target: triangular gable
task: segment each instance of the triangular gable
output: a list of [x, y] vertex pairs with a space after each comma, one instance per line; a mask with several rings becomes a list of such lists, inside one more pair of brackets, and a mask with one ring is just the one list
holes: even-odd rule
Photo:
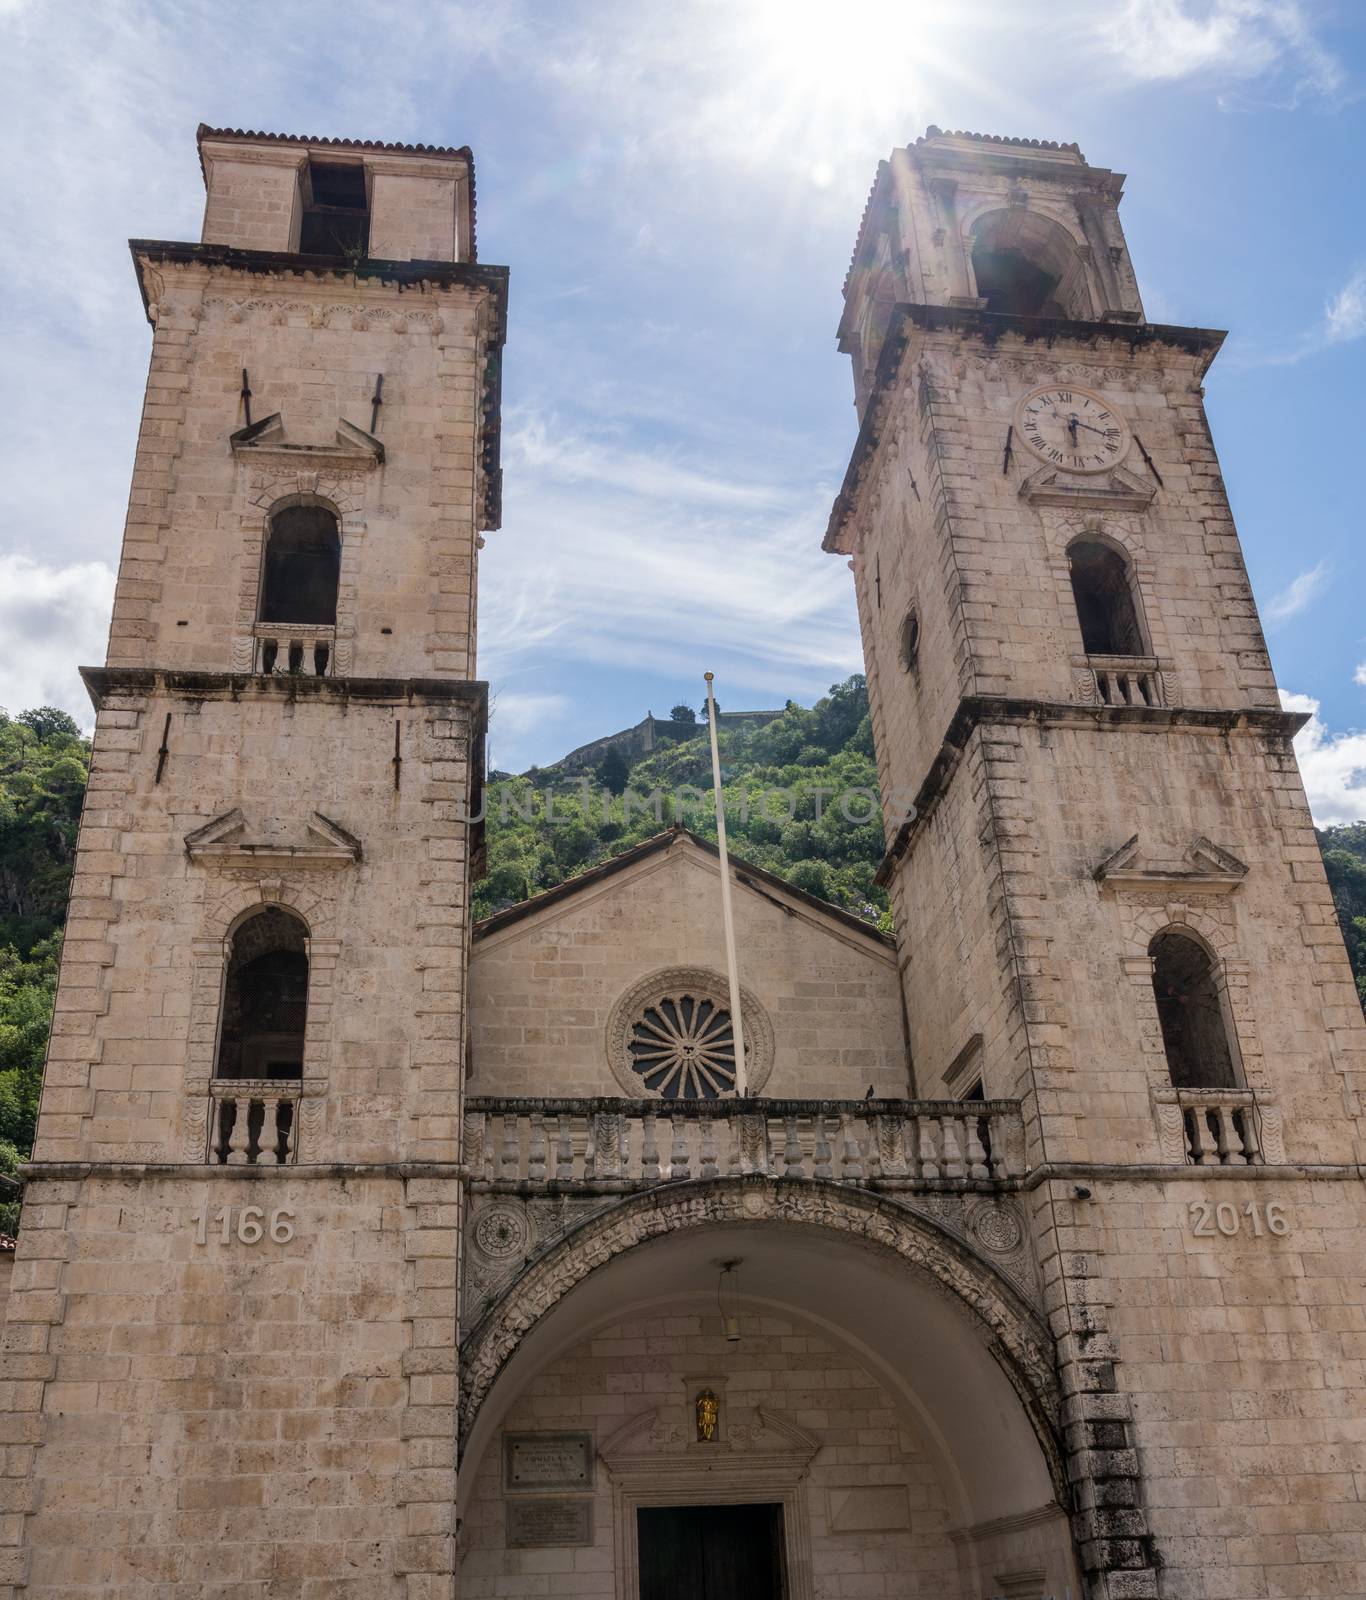
[[[719, 853], [716, 846], [687, 829], [677, 825], [551, 889], [483, 919], [474, 928], [475, 941], [487, 939], [522, 923], [550, 920], [582, 902], [584, 897], [606, 892], [628, 878], [655, 871], [672, 862], [687, 863], [713, 873], [719, 872]], [[730, 862], [732, 881], [741, 890], [825, 930], [845, 942], [858, 941], [859, 947], [891, 961], [895, 943], [870, 923], [801, 890], [772, 873], [731, 855]]]
[[1103, 892], [1125, 889], [1177, 889], [1199, 893], [1228, 893], [1238, 889], [1249, 869], [1246, 862], [1201, 835], [1191, 842], [1180, 862], [1146, 859], [1141, 850], [1139, 836], [1135, 834], [1100, 863], [1093, 871], [1093, 877]]
[[312, 813], [306, 824], [308, 841], [293, 845], [276, 841], [250, 842], [244, 838], [246, 820], [241, 810], [236, 808], [183, 836], [186, 853], [193, 860], [233, 864], [245, 861], [289, 861], [297, 865], [342, 865], [358, 862], [362, 855], [361, 842], [345, 828], [318, 812]]
[[1078, 507], [1114, 511], [1144, 511], [1156, 494], [1156, 484], [1144, 480], [1120, 466], [1086, 478], [1068, 474], [1054, 467], [1044, 466], [1027, 477], [1021, 485], [1019, 493], [1031, 505]]
[[288, 439], [281, 413], [276, 412], [230, 434], [229, 441], [233, 454], [241, 458], [267, 460], [275, 464], [286, 461], [297, 465], [301, 459], [314, 459], [334, 465], [344, 465], [359, 469], [372, 468], [385, 462], [384, 444], [374, 435], [342, 418], [337, 420], [334, 442], [328, 444], [295, 442]]

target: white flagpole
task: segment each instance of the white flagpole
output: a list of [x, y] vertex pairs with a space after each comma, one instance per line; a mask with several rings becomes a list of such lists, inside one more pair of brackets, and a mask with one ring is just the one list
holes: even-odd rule
[[717, 715], [713, 692], [713, 674], [709, 671], [704, 674], [707, 687], [707, 704], [721, 878], [723, 919], [735, 1059], [735, 1094], [743, 1099], [748, 1093], [744, 1040], [731, 893], [728, 853], [717, 734]]

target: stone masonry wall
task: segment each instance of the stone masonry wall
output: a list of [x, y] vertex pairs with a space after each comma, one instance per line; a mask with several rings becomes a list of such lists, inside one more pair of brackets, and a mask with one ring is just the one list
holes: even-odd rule
[[[870, 675], [879, 679], [879, 756], [884, 790], [914, 795], [929, 769], [961, 694], [977, 693], [1066, 702], [1076, 699], [1073, 662], [1083, 650], [1066, 564], [1066, 546], [1077, 534], [1094, 530], [1126, 549], [1136, 565], [1144, 621], [1166, 677], [1166, 703], [1197, 707], [1277, 706], [1275, 688], [1202, 405], [1196, 359], [1165, 348], [1069, 350], [1051, 355], [1008, 336], [986, 357], [970, 340], [957, 347], [953, 335], [917, 333], [902, 363], [902, 387], [891, 399], [879, 454], [865, 486], [855, 563]], [[1164, 481], [1147, 512], [1029, 506], [1020, 486], [1041, 465], [1016, 442], [1010, 471], [1002, 472], [1005, 437], [1017, 399], [1032, 388], [1055, 380], [1082, 383], [1102, 393], [1140, 434]], [[904, 674], [899, 661], [901, 624], [913, 604], [921, 616], [920, 662], [916, 674]], [[1147, 475], [1136, 446], [1124, 466], [1140, 481]]]
[[[1089, 1198], [1078, 1200], [1071, 1182], [1046, 1185], [1060, 1258], [1097, 1334], [1061, 1342], [1084, 1357], [1071, 1370], [1090, 1375], [1089, 1389], [1108, 1371], [1111, 1394], [1103, 1411], [1090, 1398], [1093, 1416], [1130, 1415], [1147, 1521], [1160, 1565], [1163, 1595], [1213, 1600], [1293, 1595], [1328, 1600], [1366, 1593], [1366, 1425], [1366, 1292], [1360, 1247], [1366, 1203], [1358, 1180], [1272, 1172], [1215, 1181], [1191, 1171], [1149, 1183], [1108, 1177], [1091, 1181]], [[1104, 1483], [1126, 1468], [1114, 1457], [1092, 1457]], [[1279, 1208], [1278, 1233], [1267, 1221], [1271, 1205]]]
[[[150, 269], [155, 333], [110, 640], [109, 664], [250, 671], [264, 536], [270, 509], [299, 495], [319, 499], [341, 514], [342, 561], [334, 671], [365, 676], [473, 675], [476, 490], [475, 443], [487, 332], [485, 303], [474, 289], [424, 286], [400, 296], [386, 283], [354, 281], [342, 273], [265, 278], [219, 268], [163, 262]], [[228, 438], [247, 421], [240, 394], [243, 368], [249, 372], [253, 421], [280, 413], [286, 450], [269, 442], [233, 453]], [[338, 444], [339, 420], [368, 431], [376, 379], [385, 378], [378, 427], [387, 458], [379, 465], [362, 444]]]
[[[1360, 1010], [1334, 1030], [1350, 979], [1341, 942], [1320, 937], [1336, 933], [1320, 865], [1287, 839], [1275, 783], [1282, 741], [1255, 734], [1167, 728], [1147, 722], [1110, 726], [1007, 726], [992, 729], [993, 781], [1016, 801], [1019, 828], [1001, 838], [1013, 930], [1031, 961], [1033, 1066], [1046, 1156], [1053, 1160], [1161, 1160], [1150, 1093], [1171, 1085], [1152, 986], [1147, 946], [1155, 933], [1171, 924], [1192, 931], [1213, 952], [1227, 985], [1228, 1020], [1245, 1079], [1280, 1125], [1288, 1161], [1352, 1162], [1356, 1147], [1355, 1100], [1346, 1075], [1356, 1057], [1351, 1038], [1361, 1032]], [[1202, 836], [1239, 856], [1249, 870], [1237, 888], [1206, 892], [1188, 850]], [[1136, 833], [1138, 869], [1176, 872], [1177, 882], [1105, 888], [1094, 881], [1095, 868]]]
[[[619, 1095], [624, 1092], [608, 1065], [606, 1030], [613, 1005], [636, 984], [661, 970], [689, 966], [724, 972], [718, 867], [682, 840], [669, 850], [520, 921], [476, 939], [471, 969], [471, 1093], [485, 1095]], [[862, 1098], [871, 1083], [878, 1094], [903, 1095], [909, 1088], [896, 974], [890, 948], [793, 903], [789, 907], [739, 884], [733, 889], [742, 982], [767, 1011], [774, 1033], [774, 1068], [762, 1091], [769, 1096]]]
[[[914, 1425], [882, 1386], [850, 1356], [805, 1326], [775, 1314], [745, 1313], [743, 1341], [727, 1344], [717, 1316], [688, 1302], [639, 1314], [598, 1332], [534, 1378], [504, 1419], [505, 1431], [588, 1430], [598, 1446], [635, 1414], [659, 1406], [669, 1422], [688, 1422], [689, 1377], [703, 1372], [724, 1383], [723, 1428], [751, 1425], [756, 1406], [773, 1411], [815, 1434], [822, 1442], [805, 1483], [814, 1595], [820, 1600], [919, 1595], [956, 1596], [961, 1593], [944, 1487]], [[545, 1596], [615, 1600], [613, 1499], [608, 1472], [598, 1463], [592, 1545], [581, 1548], [508, 1549], [500, 1438], [486, 1452], [461, 1531], [460, 1600]], [[866, 1487], [885, 1491], [878, 1503], [897, 1507], [877, 1530], [840, 1527], [841, 1508]]]
[[[432, 1575], [450, 1571], [453, 1490], [455, 1180], [279, 1173], [216, 1175], [102, 1175], [30, 1184], [4, 1343], [8, 1379], [0, 1595], [37, 1600], [76, 1600], [97, 1590], [106, 1600], [270, 1594], [297, 1600], [431, 1596]], [[222, 1241], [223, 1207], [230, 1208], [228, 1243]]]
[[[100, 714], [35, 1153], [36, 1160], [204, 1160], [207, 1080], [213, 1072], [227, 937], [240, 916], [267, 901], [293, 908], [309, 927], [311, 960], [305, 1074], [319, 1092], [304, 1111], [300, 1160], [456, 1159], [463, 1006], [469, 712], [458, 704], [342, 704], [324, 691], [291, 699], [286, 684], [228, 699], [193, 700], [162, 693], [122, 700]], [[243, 813], [242, 831], [224, 840], [225, 855], [192, 859], [184, 836], [235, 807]], [[308, 849], [324, 843], [308, 827], [318, 811], [361, 841], [361, 861], [309, 858]], [[169, 714], [168, 755], [157, 784], [158, 746]], [[394, 727], [403, 757], [401, 788], [394, 788]], [[238, 844], [279, 850], [261, 861]]]

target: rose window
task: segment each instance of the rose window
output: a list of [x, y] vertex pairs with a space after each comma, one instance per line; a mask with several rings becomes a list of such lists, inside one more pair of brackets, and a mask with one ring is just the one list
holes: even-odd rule
[[734, 1091], [736, 1074], [734, 1033], [730, 1011], [710, 999], [690, 994], [667, 995], [645, 1009], [632, 1026], [626, 1045], [632, 1067], [649, 1090], [665, 1098], [713, 1099]]
[[[606, 1040], [611, 1068], [624, 1093], [633, 1098], [706, 1101], [734, 1097], [736, 1090], [736, 1049], [727, 982], [721, 974], [704, 968], [673, 968], [644, 979], [617, 999], [609, 1020]], [[765, 1011], [753, 994], [742, 992], [747, 1089], [750, 1094], [760, 1092], [773, 1064], [773, 1031]]]

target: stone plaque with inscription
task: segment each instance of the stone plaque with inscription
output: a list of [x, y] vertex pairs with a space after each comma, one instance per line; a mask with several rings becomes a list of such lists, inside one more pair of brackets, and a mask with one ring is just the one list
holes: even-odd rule
[[593, 1544], [593, 1501], [585, 1498], [538, 1498], [508, 1501], [506, 1508], [506, 1544], [509, 1549], [561, 1546], [584, 1546]]
[[553, 1490], [587, 1490], [592, 1488], [594, 1475], [594, 1450], [592, 1434], [584, 1432], [505, 1434], [504, 1439], [504, 1487], [507, 1492], [543, 1492]]

